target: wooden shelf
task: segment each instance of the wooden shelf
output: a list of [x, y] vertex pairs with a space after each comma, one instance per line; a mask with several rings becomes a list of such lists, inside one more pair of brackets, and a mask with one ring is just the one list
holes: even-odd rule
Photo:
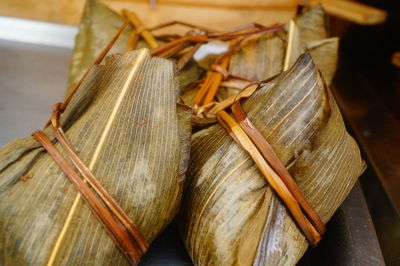
[[[222, 30], [249, 23], [256, 22], [266, 25], [277, 23], [287, 22], [294, 16], [299, 0], [203, 0], [158, 0], [156, 9], [151, 9], [147, 0], [100, 0], [118, 12], [123, 8], [127, 8], [137, 12], [147, 27], [169, 21], [180, 20], [198, 24]], [[1, 0], [0, 5], [0, 15], [24, 18], [58, 23], [78, 25], [85, 4], [85, 0], [44, 0], [40, 1], [32, 0]], [[321, 2], [325, 7], [328, 13], [359, 24], [374, 24], [383, 22], [386, 18], [386, 12], [362, 4], [347, 0], [312, 0], [312, 5]]]

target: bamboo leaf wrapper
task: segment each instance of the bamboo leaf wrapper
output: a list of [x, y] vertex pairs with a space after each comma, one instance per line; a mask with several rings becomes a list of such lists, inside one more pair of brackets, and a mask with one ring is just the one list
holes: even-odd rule
[[[74, 96], [72, 101], [61, 118], [62, 125], [68, 137], [80, 156], [87, 164], [101, 184], [108, 190], [130, 217], [148, 242], [152, 242], [174, 217], [179, 207], [190, 147], [190, 111], [185, 107], [177, 104], [179, 91], [174, 64], [167, 60], [150, 57], [148, 50], [142, 49], [122, 55], [113, 55], [106, 58], [104, 65], [96, 66]], [[77, 192], [48, 154], [44, 152], [36, 140], [31, 137], [24, 139], [16, 140], [0, 150], [0, 249], [2, 265], [35, 265], [46, 264], [54, 251], [55, 245], [76, 197]], [[55, 265], [101, 265], [108, 264], [123, 265], [127, 262], [109, 236], [84, 202], [79, 201], [55, 258]], [[46, 129], [45, 134], [52, 137], [51, 130]]]
[[[192, 138], [192, 150], [188, 173], [188, 177], [183, 204], [181, 226], [185, 243], [195, 265], [294, 265], [300, 258], [308, 246], [306, 239], [296, 225], [287, 210], [272, 190], [246, 152], [227, 135], [220, 125], [215, 125], [195, 133]], [[346, 132], [339, 110], [309, 54], [304, 54], [294, 66], [260, 89], [243, 104], [244, 108], [250, 119], [273, 147], [296, 181], [306, 198], [326, 223], [348, 193], [365, 167], [355, 142]]]
[[[118, 29], [125, 21], [124, 17], [116, 13], [96, 0], [88, 0], [79, 26], [79, 31], [75, 41], [75, 46], [69, 71], [68, 92], [78, 80], [82, 77], [84, 73], [107, 44]], [[203, 71], [192, 60], [178, 75], [179, 86], [183, 89], [190, 84], [199, 78]], [[132, 31], [132, 27], [130, 26], [125, 28], [121, 35], [110, 51], [110, 54], [126, 52], [129, 36]], [[140, 39], [137, 44], [136, 48], [149, 48], [146, 42]]]

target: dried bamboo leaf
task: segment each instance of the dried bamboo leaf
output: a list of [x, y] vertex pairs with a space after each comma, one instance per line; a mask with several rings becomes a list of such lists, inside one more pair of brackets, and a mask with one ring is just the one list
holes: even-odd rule
[[301, 42], [299, 29], [298, 27], [292, 19], [287, 26], [288, 26], [288, 36], [284, 65], [283, 70], [285, 71], [287, 70], [296, 62], [298, 57], [305, 52], [303, 46]]
[[[255, 80], [259, 81], [269, 79], [280, 73], [288, 67], [294, 64], [300, 54], [302, 54], [307, 48], [321, 72], [329, 86], [336, 70], [338, 43], [338, 38], [324, 39], [318, 39], [326, 36], [325, 19], [325, 15], [321, 6], [318, 5], [305, 12], [295, 20], [299, 25], [292, 22], [288, 25], [288, 32], [283, 30], [278, 32], [265, 34], [248, 39], [242, 42], [235, 51], [232, 57], [229, 68], [229, 73], [251, 80]], [[196, 95], [199, 89], [194, 88], [184, 92], [181, 97], [186, 105], [192, 105], [194, 95]], [[217, 95], [218, 100], [222, 100], [238, 92], [237, 89], [227, 88], [219, 88]], [[203, 67], [209, 66], [216, 55], [210, 55], [204, 59], [199, 63]], [[197, 122], [193, 124], [197, 127]]]
[[238, 93], [242, 90], [228, 87], [220, 87], [216, 95], [218, 102], [221, 102], [226, 99], [232, 96], [234, 96], [238, 94]]
[[[260, 36], [247, 39], [240, 44], [233, 54], [229, 66], [229, 73], [249, 80], [260, 81], [270, 78], [282, 72], [285, 57], [286, 43], [286, 34], [284, 30], [277, 32], [264, 34]], [[197, 94], [199, 88], [195, 88], [190, 90], [185, 91], [182, 96], [186, 104], [192, 105], [193, 99], [193, 95]], [[221, 99], [225, 99], [238, 91], [235, 89], [225, 88], [220, 88], [217, 95]], [[204, 68], [209, 66], [214, 62], [218, 55], [209, 55], [199, 62], [200, 66]]]
[[331, 84], [335, 73], [338, 59], [338, 54], [339, 38], [329, 38], [310, 42], [306, 43], [307, 48], [313, 59], [315, 63], [318, 67], [322, 74], [327, 84]]
[[[179, 207], [190, 147], [190, 111], [187, 107], [176, 104], [179, 99], [179, 91], [174, 64], [168, 60], [150, 57], [148, 49], [142, 49], [121, 55], [111, 55], [105, 59], [105, 64], [93, 68], [88, 77], [79, 89], [61, 118], [62, 125], [68, 137], [82, 159], [92, 170], [97, 179], [110, 193], [132, 219], [146, 240], [150, 243], [165, 228], [175, 215]], [[16, 140], [0, 150], [0, 254], [0, 265], [41, 265], [47, 263], [54, 250], [56, 242], [71, 210], [72, 203], [77, 195], [77, 191], [48, 154], [44, 152], [36, 140], [31, 137], [24, 139]], [[127, 262], [114, 243], [83, 201], [79, 201], [54, 260], [55, 265], [123, 265]], [[53, 139], [51, 129], [45, 129], [46, 134]], [[29, 175], [29, 179], [20, 177]]]
[[[68, 90], [72, 88], [75, 83], [79, 80], [84, 73], [108, 43], [120, 26], [124, 23], [125, 19], [107, 7], [97, 2], [97, 0], [87, 0], [79, 27], [79, 31], [76, 37], [74, 50], [71, 61], [69, 78], [68, 83]], [[127, 48], [128, 40], [131, 30], [129, 25], [122, 33], [110, 52], [110, 54], [124, 51]]]
[[299, 29], [300, 33], [301, 42], [305, 44], [315, 63], [318, 67], [328, 85], [330, 85], [336, 70], [338, 54], [339, 38], [328, 38], [326, 14], [321, 4], [318, 4], [311, 8], [310, 8], [297, 17], [295, 21]]
[[[310, 53], [318, 67], [321, 71], [328, 85], [330, 84], [336, 70], [338, 43], [338, 39], [327, 39], [326, 18], [324, 11], [321, 5], [316, 5], [306, 11], [295, 19], [296, 24], [288, 25], [288, 31], [283, 30], [278, 32], [265, 34], [245, 40], [236, 50], [232, 57], [229, 69], [229, 73], [251, 80], [259, 81], [268, 79], [280, 73], [288, 67], [294, 64], [300, 54], [304, 52], [306, 48], [310, 49]], [[208, 69], [218, 55], [209, 55], [198, 63], [203, 69]], [[238, 91], [228, 88], [220, 88], [217, 95], [220, 100], [229, 96]], [[197, 93], [198, 89], [183, 92], [182, 97], [187, 104], [191, 105], [193, 93]]]
[[189, 105], [187, 106], [192, 106], [193, 104], [194, 99], [196, 96], [198, 92], [199, 88], [191, 88], [187, 90], [181, 95], [181, 98], [184, 104]]
[[[74, 52], [73, 52], [68, 84], [70, 90], [104, 48], [113, 36], [117, 30], [125, 21], [124, 17], [116, 13], [96, 0], [88, 0], [85, 8], [79, 28], [79, 32], [76, 38]], [[182, 89], [199, 78], [203, 72], [196, 64], [193, 60], [180, 72], [178, 79]], [[113, 47], [109, 54], [122, 53], [126, 51], [129, 37], [133, 29], [129, 25], [123, 32]], [[146, 42], [140, 38], [135, 48], [149, 48]]]
[[[195, 133], [192, 138], [192, 149], [182, 213], [182, 230], [185, 243], [195, 265], [295, 265], [308, 246], [307, 241], [292, 219], [289, 213], [262, 176], [252, 160], [225, 132], [218, 124]], [[352, 138], [346, 132], [341, 115], [332, 96], [326, 87], [310, 56], [305, 53], [293, 67], [259, 90], [244, 103], [244, 108], [251, 120], [273, 147], [296, 181], [306, 198], [326, 223], [344, 199], [365, 167], [358, 148]]]
[[221, 54], [209, 54], [205, 56], [205, 57], [198, 61], [199, 66], [205, 70], [209, 70], [210, 67], [216, 60], [220, 55]]
[[[233, 57], [230, 65], [229, 72], [235, 75], [252, 80], [261, 81], [272, 77], [282, 72], [285, 66], [285, 59], [289, 56], [287, 65], [290, 66], [295, 62], [299, 54], [303, 53], [305, 48], [308, 49], [315, 63], [322, 73], [329, 86], [336, 70], [338, 47], [338, 38], [332, 38], [327, 39], [326, 18], [324, 11], [321, 5], [316, 5], [303, 13], [294, 20], [296, 25], [291, 26], [292, 32], [281, 31], [276, 33], [265, 34], [260, 37], [245, 41], [237, 50]], [[292, 39], [288, 34], [292, 33]]]
[[233, 55], [230, 63], [229, 72], [234, 75], [242, 77], [250, 80], [257, 81], [265, 80], [282, 72], [285, 55], [286, 45], [286, 34], [283, 30], [278, 32], [265, 34], [260, 37], [249, 39], [243, 42]]
[[178, 78], [181, 90], [181, 93], [185, 91], [186, 88], [201, 77], [204, 72], [204, 70], [200, 68], [194, 60], [192, 60], [178, 73]]
[[301, 41], [304, 43], [323, 39], [328, 38], [329, 35], [327, 29], [327, 23], [326, 14], [321, 4], [318, 4], [306, 10], [295, 19], [295, 21], [300, 31]]

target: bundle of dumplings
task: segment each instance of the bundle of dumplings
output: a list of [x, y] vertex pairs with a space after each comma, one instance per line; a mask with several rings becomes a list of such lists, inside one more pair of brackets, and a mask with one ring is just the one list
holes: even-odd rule
[[[341, 114], [329, 89], [337, 64], [338, 38], [329, 38], [322, 6], [318, 5], [306, 9], [287, 25], [264, 26], [255, 24], [220, 33], [192, 25], [185, 35], [155, 35], [143, 26], [131, 10], [118, 14], [94, 0], [88, 0], [79, 29], [71, 65], [66, 101], [55, 106], [51, 119], [44, 129], [27, 138], [14, 140], [0, 150], [0, 265], [115, 265], [138, 264], [148, 247], [176, 216], [181, 236], [194, 265], [295, 265], [310, 244], [315, 245], [323, 238], [324, 226], [346, 197], [365, 167], [358, 146], [346, 131]], [[226, 52], [196, 61], [192, 57], [204, 44], [214, 41], [226, 43]]]

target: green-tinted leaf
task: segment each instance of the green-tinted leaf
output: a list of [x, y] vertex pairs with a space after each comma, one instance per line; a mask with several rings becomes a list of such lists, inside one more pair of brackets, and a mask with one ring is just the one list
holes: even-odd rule
[[[247, 153], [217, 124], [194, 134], [192, 138], [192, 149], [182, 213], [182, 230], [187, 249], [196, 265], [293, 265], [298, 261], [308, 246], [307, 241], [287, 210], [265, 180]], [[358, 148], [352, 138], [346, 132], [341, 115], [332, 96], [326, 87], [310, 56], [306, 54], [287, 72], [283, 73], [244, 102], [244, 108], [251, 120], [273, 147], [296, 181], [306, 198], [326, 223], [346, 196], [365, 167]]]
[[[96, 66], [74, 96], [62, 118], [62, 124], [69, 139], [81, 158], [92, 171], [101, 184], [106, 188], [131, 218], [148, 242], [152, 242], [174, 217], [179, 207], [190, 148], [190, 110], [186, 107], [176, 104], [179, 99], [179, 88], [174, 64], [168, 60], [150, 57], [148, 50], [143, 49], [120, 55], [112, 55], [106, 58], [104, 65]], [[37, 141], [31, 137], [26, 139], [16, 140], [0, 150], [0, 254], [0, 265], [41, 265], [46, 264], [64, 225], [72, 204], [78, 193], [49, 155], [40, 148]], [[86, 204], [81, 200], [73, 214], [55, 261], [55, 265], [119, 265], [127, 262], [101, 224], [94, 216]], [[31, 177], [25, 181], [18, 180], [24, 174]], [[51, 130], [47, 128], [46, 133], [51, 137]]]

